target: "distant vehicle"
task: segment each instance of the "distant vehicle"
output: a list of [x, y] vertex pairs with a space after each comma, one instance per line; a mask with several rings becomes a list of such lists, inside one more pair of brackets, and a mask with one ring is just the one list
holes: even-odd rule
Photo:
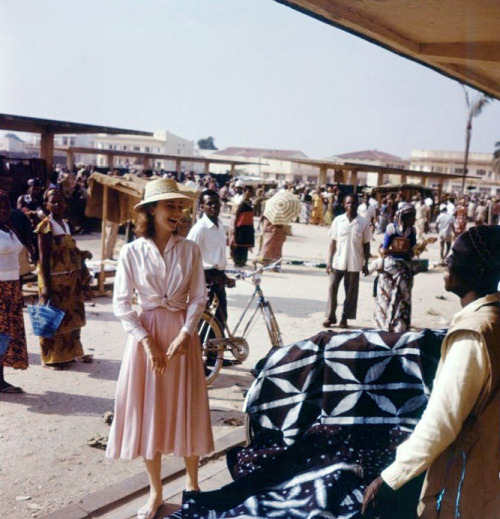
[[406, 201], [410, 201], [415, 195], [421, 195], [423, 199], [429, 198], [434, 199], [434, 193], [432, 189], [418, 184], [387, 184], [389, 185], [384, 185], [366, 189], [365, 191], [373, 195], [376, 200], [380, 202], [382, 198], [391, 193], [402, 193]]

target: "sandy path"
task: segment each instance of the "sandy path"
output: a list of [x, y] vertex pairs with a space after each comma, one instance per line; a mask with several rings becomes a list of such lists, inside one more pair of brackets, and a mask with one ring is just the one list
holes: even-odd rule
[[[3, 519], [17, 519], [40, 516], [73, 502], [77, 503], [83, 496], [144, 470], [141, 460], [127, 461], [106, 460], [103, 451], [86, 446], [87, 440], [96, 434], [107, 434], [108, 426], [103, 423], [102, 414], [113, 409], [113, 400], [125, 336], [120, 324], [113, 316], [110, 299], [98, 298], [86, 305], [88, 325], [82, 330], [82, 341], [87, 353], [94, 353], [94, 364], [77, 364], [70, 371], [56, 372], [41, 368], [38, 340], [32, 334], [27, 315], [25, 315], [31, 366], [25, 373], [6, 369], [8, 381], [25, 388], [26, 395], [1, 395], [0, 415], [1, 505]], [[323, 269], [285, 264], [282, 273], [265, 273], [262, 285], [265, 294], [272, 302], [286, 343], [304, 339], [321, 331], [328, 281]], [[243, 392], [252, 380], [247, 371], [271, 348], [263, 323], [259, 318], [249, 337], [251, 352], [249, 358], [243, 365], [224, 370], [213, 387], [209, 389], [215, 435], [219, 437], [232, 428], [222, 422], [228, 418], [242, 418], [241, 407]], [[443, 268], [416, 276], [413, 297], [413, 323], [415, 327], [444, 327], [459, 308], [458, 298], [444, 292], [443, 285]], [[285, 245], [285, 259], [325, 261], [328, 229], [294, 224], [293, 233]], [[361, 280], [357, 320], [353, 325], [372, 328], [374, 301], [371, 295], [373, 277]], [[230, 323], [240, 314], [253, 287], [245, 282], [238, 282], [237, 287], [228, 292]], [[88, 248], [96, 253], [99, 249], [99, 237], [95, 235], [81, 238], [81, 248]], [[438, 257], [438, 247], [435, 243], [424, 256], [435, 262]]]

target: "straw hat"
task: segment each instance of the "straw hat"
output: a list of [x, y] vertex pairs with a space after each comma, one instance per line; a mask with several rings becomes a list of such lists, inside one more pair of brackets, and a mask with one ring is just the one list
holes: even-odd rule
[[157, 180], [151, 181], [146, 184], [142, 201], [133, 208], [136, 210], [142, 206], [163, 200], [168, 200], [181, 199], [185, 201], [187, 206], [193, 202], [187, 195], [182, 194], [174, 180], [166, 178], [162, 178]]

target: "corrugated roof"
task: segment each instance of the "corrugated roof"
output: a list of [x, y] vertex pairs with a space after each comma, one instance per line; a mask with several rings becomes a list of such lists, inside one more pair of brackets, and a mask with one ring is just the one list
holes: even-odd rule
[[384, 152], [375, 149], [373, 150], [365, 150], [335, 155], [335, 158], [345, 159], [368, 160], [377, 160], [388, 161], [386, 160], [395, 161], [404, 161], [401, 157], [397, 156]]
[[234, 147], [229, 147], [225, 149], [217, 151], [213, 154], [218, 155], [237, 156], [250, 158], [254, 157], [257, 158], [261, 157], [274, 158], [307, 158], [307, 155], [298, 150], [282, 150], [258, 148]]

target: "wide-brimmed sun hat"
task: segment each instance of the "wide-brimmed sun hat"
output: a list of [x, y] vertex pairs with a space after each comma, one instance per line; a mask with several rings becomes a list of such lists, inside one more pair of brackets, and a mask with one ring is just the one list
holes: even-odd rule
[[143, 200], [133, 208], [136, 210], [145, 205], [163, 200], [174, 200], [179, 199], [184, 201], [189, 206], [192, 202], [191, 198], [184, 194], [180, 191], [177, 184], [174, 180], [166, 178], [162, 179], [155, 180], [147, 183], [144, 191]]

